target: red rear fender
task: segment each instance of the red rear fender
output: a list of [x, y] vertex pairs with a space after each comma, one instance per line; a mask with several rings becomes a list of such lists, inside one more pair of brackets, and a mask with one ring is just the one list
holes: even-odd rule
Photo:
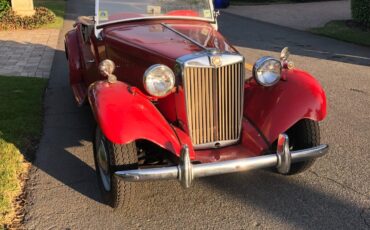
[[326, 115], [326, 95], [318, 81], [306, 72], [295, 69], [293, 70], [283, 70], [283, 77], [287, 80], [282, 80], [277, 84], [271, 87], [263, 87], [259, 85], [253, 80], [249, 81], [245, 86], [245, 101], [244, 114], [265, 136], [269, 143], [273, 143], [277, 138], [280, 133], [284, 132], [301, 119], [306, 118], [311, 119], [316, 121], [320, 121], [324, 119]]
[[[126, 144], [139, 139], [144, 139], [152, 142], [165, 149], [167, 149], [179, 157], [182, 144], [179, 140], [178, 135], [183, 135], [183, 133], [176, 132], [174, 128], [170, 125], [149, 99], [133, 88], [122, 82], [110, 83], [103, 81], [97, 81], [89, 87], [88, 97], [96, 120], [102, 131], [108, 139], [114, 143], [121, 144]], [[194, 159], [194, 152], [191, 145], [190, 157]], [[191, 143], [184, 143], [189, 145]]]

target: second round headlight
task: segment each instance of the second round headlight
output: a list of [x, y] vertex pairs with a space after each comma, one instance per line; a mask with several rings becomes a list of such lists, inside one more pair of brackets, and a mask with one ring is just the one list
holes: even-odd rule
[[144, 74], [144, 86], [147, 92], [153, 96], [158, 97], [164, 97], [170, 94], [175, 85], [175, 76], [172, 70], [168, 67], [164, 65], [159, 64], [149, 67], [147, 70]]
[[281, 63], [280, 61], [271, 57], [263, 57], [256, 62], [253, 73], [255, 78], [258, 83], [264, 86], [271, 86], [275, 84], [280, 80], [281, 76], [281, 72], [282, 68]]

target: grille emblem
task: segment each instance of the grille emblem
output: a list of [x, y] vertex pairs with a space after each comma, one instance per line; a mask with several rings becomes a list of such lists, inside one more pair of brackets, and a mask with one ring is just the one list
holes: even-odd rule
[[222, 64], [222, 60], [220, 56], [212, 56], [211, 59], [211, 64], [215, 67], [220, 67]]

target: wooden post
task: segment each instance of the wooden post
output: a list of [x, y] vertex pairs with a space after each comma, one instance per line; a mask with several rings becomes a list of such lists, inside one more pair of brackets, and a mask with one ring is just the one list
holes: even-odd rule
[[11, 0], [12, 8], [13, 11], [17, 14], [21, 16], [30, 16], [34, 15], [35, 12], [34, 7], [33, 0]]

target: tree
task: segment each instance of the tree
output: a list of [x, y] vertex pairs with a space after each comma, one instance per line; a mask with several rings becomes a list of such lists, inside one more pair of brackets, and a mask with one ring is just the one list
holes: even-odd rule
[[352, 18], [356, 21], [370, 28], [370, 0], [352, 0], [351, 3], [352, 14]]

